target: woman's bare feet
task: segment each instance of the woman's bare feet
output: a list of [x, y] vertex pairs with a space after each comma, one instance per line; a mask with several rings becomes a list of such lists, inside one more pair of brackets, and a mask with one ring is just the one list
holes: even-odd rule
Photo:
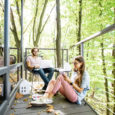
[[48, 98], [53, 98], [54, 94], [51, 92], [50, 94], [49, 92]]

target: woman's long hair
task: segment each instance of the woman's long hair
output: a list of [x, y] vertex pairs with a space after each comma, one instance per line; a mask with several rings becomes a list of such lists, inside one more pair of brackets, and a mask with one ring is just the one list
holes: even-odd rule
[[[74, 58], [76, 59], [75, 60], [79, 62], [80, 63], [82, 63], [81, 67], [77, 70], [77, 74], [75, 82], [80, 88], [82, 82], [82, 78], [85, 70], [85, 62], [83, 57], [82, 56], [78, 56]], [[74, 68], [74, 70], [75, 70], [75, 69]]]

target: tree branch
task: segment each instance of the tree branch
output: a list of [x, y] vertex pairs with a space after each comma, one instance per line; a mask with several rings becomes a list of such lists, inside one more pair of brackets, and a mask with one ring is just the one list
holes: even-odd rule
[[43, 31], [45, 26], [48, 21], [48, 19], [49, 19], [52, 12], [55, 6], [55, 3], [50, 12], [50, 13], [45, 22], [44, 25], [43, 25], [41, 30], [40, 33], [42, 33], [42, 31]]
[[34, 38], [35, 34], [34, 36], [35, 29], [36, 21], [38, 10], [39, 0], [37, 0], [35, 13], [33, 26], [33, 44], [34, 42]]
[[16, 43], [16, 47], [20, 47], [19, 43], [20, 43], [18, 35], [16, 26], [13, 13], [11, 6], [10, 9], [11, 15], [10, 13], [11, 19], [12, 29], [11, 30], [14, 36], [14, 38]]
[[43, 18], [46, 8], [48, 1], [49, 0], [45, 0], [44, 6], [40, 16], [40, 20], [39, 23], [37, 31], [38, 30], [37, 32], [36, 39], [34, 42], [34, 46], [37, 46], [38, 44], [38, 43], [40, 36], [41, 32], [40, 34], [42, 24]]
[[28, 25], [26, 27], [24, 31], [23, 30], [23, 35], [25, 33], [32, 22], [33, 20], [33, 18], [32, 18]]
[[19, 19], [20, 25], [21, 27], [21, 17], [19, 9], [19, 5], [17, 0], [15, 0], [17, 12]]

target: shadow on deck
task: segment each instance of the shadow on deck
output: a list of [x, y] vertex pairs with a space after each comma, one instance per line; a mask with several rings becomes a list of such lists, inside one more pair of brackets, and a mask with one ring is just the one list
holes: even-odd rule
[[[79, 105], [68, 102], [64, 97], [58, 94], [58, 95], [54, 97], [54, 103], [51, 105], [53, 105], [55, 110], [59, 110], [63, 113], [65, 113], [62, 115], [97, 115], [89, 105], [84, 102], [83, 103], [82, 105]], [[8, 111], [6, 115], [54, 115], [54, 113], [47, 113], [46, 110], [46, 106], [40, 107], [35, 107], [27, 108], [28, 105], [31, 100], [30, 98], [29, 100], [29, 96], [26, 96], [18, 100], [15, 100], [12, 106], [9, 111]], [[59, 114], [57, 115], [61, 115], [63, 114]], [[26, 101], [23, 100], [25, 99]]]

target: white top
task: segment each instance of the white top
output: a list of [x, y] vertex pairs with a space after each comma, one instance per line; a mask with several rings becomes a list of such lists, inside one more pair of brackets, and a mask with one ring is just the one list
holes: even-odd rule
[[43, 59], [39, 57], [33, 58], [32, 56], [28, 56], [27, 59], [27, 61], [29, 61], [31, 66], [40, 66], [40, 68], [48, 68], [53, 67], [52, 61], [50, 60], [41, 60]]
[[43, 60], [39, 57], [33, 58], [32, 56], [28, 56], [27, 59], [27, 60], [30, 64], [32, 66], [40, 66], [40, 61]]
[[[80, 94], [76, 89], [75, 92], [77, 93], [78, 97], [78, 99], [76, 103], [79, 104], [81, 104], [81, 102], [84, 98], [85, 97], [87, 92], [90, 88], [90, 79], [89, 75], [87, 71], [84, 71], [82, 79], [82, 82], [80, 87], [83, 88], [84, 88], [82, 92]], [[77, 72], [73, 72], [71, 77], [71, 81], [74, 82], [77, 76]]]
[[77, 72], [73, 72], [71, 77], [71, 81], [74, 82], [77, 76]]

